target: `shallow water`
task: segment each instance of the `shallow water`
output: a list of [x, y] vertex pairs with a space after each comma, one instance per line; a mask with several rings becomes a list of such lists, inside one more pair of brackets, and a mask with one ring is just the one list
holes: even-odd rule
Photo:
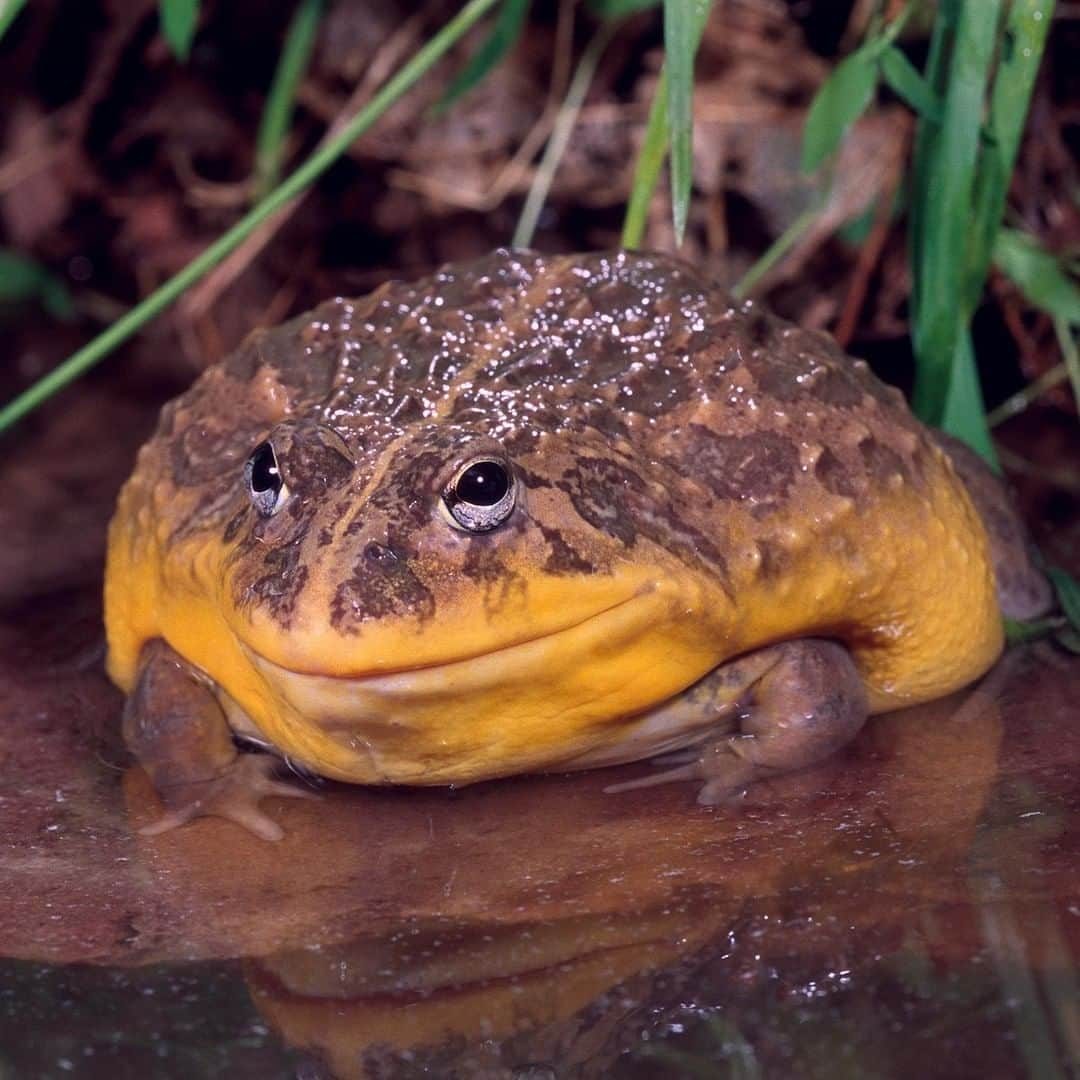
[[648, 764], [568, 777], [523, 778], [459, 791], [362, 790], [323, 784], [318, 802], [272, 799], [264, 805], [287, 833], [280, 845], [264, 844], [226, 821], [206, 820], [156, 838], [136, 834], [158, 811], [144, 774], [131, 766], [118, 737], [120, 697], [102, 675], [98, 551], [113, 490], [141, 432], [134, 424], [110, 457], [98, 457], [92, 487], [61, 469], [48, 484], [32, 483], [33, 441], [9, 456], [4, 517], [17, 511], [22, 533], [10, 535], [0, 573], [0, 710], [0, 1077], [385, 1077], [1002, 1076], [1064, 1077], [1080, 1065], [1080, 708], [1080, 662], [1046, 644], [1013, 651], [978, 687], [936, 704], [874, 720], [849, 751], [823, 767], [758, 787], [738, 807], [700, 808], [685, 783], [607, 796], [604, 785], [649, 771]]

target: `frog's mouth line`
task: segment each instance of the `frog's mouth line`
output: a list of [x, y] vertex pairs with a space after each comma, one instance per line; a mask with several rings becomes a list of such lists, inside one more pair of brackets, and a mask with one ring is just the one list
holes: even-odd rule
[[655, 586], [649, 585], [639, 589], [632, 594], [577, 621], [544, 633], [499, 645], [491, 648], [417, 664], [391, 666], [344, 672], [333, 672], [311, 668], [285, 665], [271, 659], [242, 640], [239, 643], [243, 651], [262, 673], [289, 678], [313, 678], [345, 682], [372, 683], [382, 679], [437, 671], [491, 658], [509, 657], [514, 651], [554, 640], [591, 625], [595, 622], [641, 599], [654, 591]]

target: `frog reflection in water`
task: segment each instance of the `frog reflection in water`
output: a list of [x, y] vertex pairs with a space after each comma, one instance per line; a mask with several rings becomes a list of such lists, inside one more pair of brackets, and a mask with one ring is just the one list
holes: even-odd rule
[[234, 735], [328, 778], [364, 784], [459, 785], [512, 774], [605, 766], [683, 750], [684, 761], [641, 782], [698, 779], [700, 802], [723, 801], [754, 780], [818, 762], [854, 737], [868, 715], [942, 696], [980, 676], [1002, 650], [1001, 612], [1020, 618], [1047, 608], [1047, 584], [1028, 561], [1023, 531], [1001, 492], [973, 456], [917, 423], [899, 395], [825, 337], [732, 302], [692, 268], [667, 256], [622, 253], [559, 257], [503, 251], [411, 284], [389, 283], [362, 300], [335, 300], [276, 329], [259, 331], [168, 406], [121, 494], [110, 530], [106, 589], [109, 674], [128, 695], [124, 736], [166, 804], [157, 831], [205, 813], [229, 817], [271, 840], [281, 829], [258, 808], [261, 796], [298, 791], [271, 778], [273, 756], [238, 753]]

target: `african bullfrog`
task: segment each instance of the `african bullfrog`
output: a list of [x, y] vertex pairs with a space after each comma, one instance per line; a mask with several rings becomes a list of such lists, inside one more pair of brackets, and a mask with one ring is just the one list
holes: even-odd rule
[[825, 336], [781, 321], [752, 303], [736, 305], [693, 268], [668, 256], [624, 253], [561, 256], [504, 250], [412, 283], [390, 282], [360, 300], [335, 299], [275, 329], [260, 330], [166, 407], [121, 494], [110, 529], [105, 593], [109, 675], [127, 694], [124, 736], [166, 805], [156, 831], [207, 813], [230, 817], [270, 840], [281, 830], [257, 805], [263, 795], [300, 793], [271, 776], [276, 760], [337, 780], [366, 784], [458, 785], [525, 772], [575, 770], [670, 754], [680, 763], [641, 782], [699, 779], [701, 802], [723, 801], [753, 780], [818, 762], [854, 737], [867, 716], [945, 695], [981, 676], [1002, 650], [1001, 612], [1023, 618], [1048, 606], [1047, 584], [1028, 559], [1023, 529], [991, 476], [972, 455], [916, 422], [901, 397]]

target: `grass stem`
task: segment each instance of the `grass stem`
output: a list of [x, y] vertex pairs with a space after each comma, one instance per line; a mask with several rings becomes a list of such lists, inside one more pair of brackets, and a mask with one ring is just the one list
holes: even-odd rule
[[603, 23], [584, 50], [554, 124], [552, 132], [531, 184], [513, 235], [512, 243], [514, 247], [528, 247], [531, 243], [545, 202], [550, 191], [555, 174], [562, 159], [602, 55], [611, 38], [614, 28], [611, 23]]
[[324, 0], [300, 0], [289, 26], [261, 119], [256, 141], [255, 166], [255, 201], [265, 197], [279, 180], [284, 152], [284, 147], [294, 109], [297, 89], [307, 67], [315, 41]]
[[802, 211], [784, 231], [754, 263], [731, 289], [731, 296], [738, 301], [744, 299], [766, 275], [802, 238], [822, 212], [826, 197], [819, 197], [814, 203]]
[[632, 250], [639, 248], [643, 240], [648, 217], [648, 209], [655, 191], [667, 152], [669, 143], [667, 118], [668, 98], [666, 70], [662, 70], [657, 83], [644, 137], [637, 161], [621, 237], [621, 247]]

